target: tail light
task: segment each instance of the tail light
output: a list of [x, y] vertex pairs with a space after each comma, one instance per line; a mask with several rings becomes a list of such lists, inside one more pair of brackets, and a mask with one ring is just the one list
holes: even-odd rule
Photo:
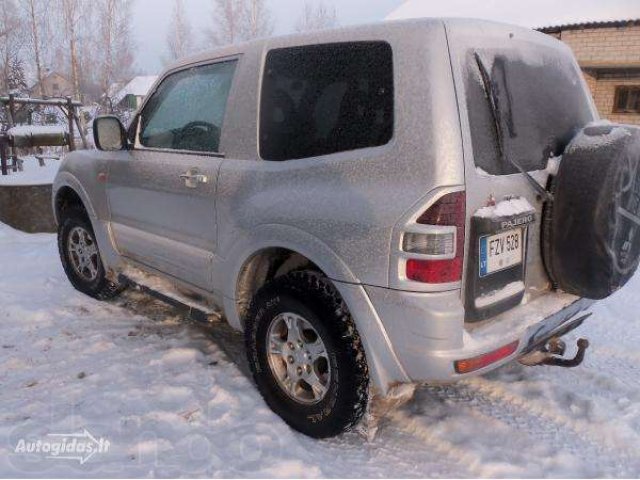
[[472, 358], [454, 361], [454, 366], [456, 373], [463, 374], [478, 370], [503, 359], [511, 355], [517, 350], [519, 344], [518, 340], [487, 353]]
[[420, 282], [434, 284], [455, 282], [461, 280], [462, 274], [465, 226], [465, 215], [466, 199], [465, 192], [454, 192], [445, 195], [438, 200], [416, 220], [416, 225], [409, 227], [403, 236], [402, 248], [404, 252], [415, 255], [415, 258], [408, 258], [406, 262], [406, 275], [408, 279]]

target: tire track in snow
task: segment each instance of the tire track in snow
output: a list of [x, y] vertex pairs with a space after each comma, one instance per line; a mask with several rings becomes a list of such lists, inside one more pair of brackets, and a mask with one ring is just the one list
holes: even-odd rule
[[610, 376], [629, 386], [637, 391], [640, 387], [640, 354], [626, 350], [620, 351], [609, 349], [595, 349], [592, 353], [592, 358], [586, 360], [585, 365], [591, 369], [609, 372]]
[[[546, 421], [526, 411], [521, 411], [493, 396], [489, 396], [460, 384], [443, 387], [427, 387], [428, 394], [432, 395], [444, 401], [453, 403], [460, 411], [471, 417], [471, 420], [484, 417], [494, 422], [494, 426], [478, 433], [477, 441], [481, 444], [497, 435], [501, 425], [505, 431], [501, 432], [504, 441], [494, 448], [501, 450], [508, 458], [517, 458], [521, 453], [521, 449], [531, 446], [542, 445], [547, 447], [547, 451], [539, 452], [539, 456], [557, 454], [568, 454], [579, 460], [585, 470], [582, 474], [586, 476], [602, 476], [603, 472], [594, 461], [602, 453], [599, 449], [584, 445], [579, 437], [569, 434], [555, 423]], [[546, 474], [545, 470], [541, 470], [532, 476], [542, 476]], [[523, 476], [521, 473], [510, 476]]]
[[444, 456], [448, 458], [450, 462], [464, 468], [467, 472], [469, 477], [481, 477], [485, 476], [485, 471], [482, 467], [482, 457], [471, 450], [461, 448], [450, 442], [445, 439], [432, 428], [423, 424], [424, 417], [407, 413], [404, 409], [398, 409], [389, 413], [386, 417], [394, 423], [393, 427], [399, 430], [410, 434], [415, 438], [420, 440], [423, 446], [428, 448], [430, 453]]
[[[640, 388], [636, 385], [635, 376], [639, 374], [634, 372], [622, 374], [617, 370], [612, 372], [607, 369], [599, 368], [600, 365], [593, 363], [585, 363], [583, 368], [577, 369], [549, 370], [553, 367], [543, 367], [530, 378], [553, 388], [556, 397], [563, 397], [583, 403], [608, 407], [607, 401], [623, 409], [626, 404], [640, 403]], [[639, 436], [638, 440], [640, 443], [640, 428], [637, 432]]]
[[[550, 404], [542, 404], [512, 393], [505, 388], [504, 381], [494, 381], [478, 378], [465, 381], [451, 387], [427, 387], [427, 391], [437, 398], [453, 402], [457, 408], [451, 414], [485, 426], [490, 436], [497, 429], [503, 429], [507, 439], [502, 445], [479, 448], [475, 445], [461, 444], [450, 440], [451, 432], [433, 424], [428, 412], [414, 413], [406, 409], [395, 410], [386, 416], [390, 421], [382, 427], [374, 444], [385, 451], [382, 456], [397, 463], [397, 469], [408, 474], [429, 472], [451, 472], [451, 476], [485, 477], [504, 476], [504, 472], [529, 475], [532, 470], [522, 470], [522, 464], [531, 461], [517, 449], [530, 444], [544, 443], [551, 446], [551, 453], [569, 454], [580, 462], [586, 476], [635, 476], [640, 469], [639, 463], [629, 447], [623, 447], [621, 456], [619, 449], [608, 444], [608, 437], [603, 444], [601, 432], [587, 423], [548, 409]], [[216, 324], [209, 328], [199, 325], [195, 328], [207, 331], [208, 335], [244, 373], [244, 356], [239, 353], [241, 344], [236, 335], [227, 335], [224, 324]], [[596, 361], [593, 369], [579, 372], [582, 377], [569, 370], [562, 371], [576, 377], [576, 383], [588, 376], [594, 381], [607, 379], [607, 375], [594, 371], [597, 366], [604, 367], [603, 371], [616, 370], [608, 365], [614, 365], [615, 355], [599, 352], [586, 361]], [[126, 304], [129, 309], [156, 320], [176, 316], [173, 310], [157, 303], [141, 301], [136, 308]], [[546, 375], [539, 380], [558, 388], [568, 390], [560, 375]], [[637, 373], [630, 369], [627, 377], [630, 395], [635, 392], [633, 385], [638, 383]], [[497, 450], [504, 450], [501, 456], [516, 459], [514, 466], [496, 461]], [[611, 396], [612, 389], [598, 388], [594, 390], [598, 396]], [[340, 443], [329, 440], [326, 446], [328, 452], [338, 448]], [[545, 475], [545, 470], [529, 464], [532, 469], [538, 468], [539, 475]], [[551, 470], [556, 471], [561, 466], [552, 463]], [[603, 457], [608, 458], [603, 467], [600, 463]]]
[[[162, 325], [168, 320], [176, 321], [171, 325], [178, 329], [192, 329], [202, 333], [220, 349], [219, 356], [237, 368], [249, 381], [253, 382], [244, 350], [243, 336], [224, 322], [218, 322], [207, 325], [192, 321], [183, 313], [151, 297], [134, 292], [126, 292], [115, 303], [134, 314], [143, 316], [155, 323]], [[397, 430], [401, 435], [392, 437], [380, 432], [373, 442], [373, 446], [382, 450], [372, 457], [377, 459], [385, 458], [387, 463], [396, 465], [395, 469], [396, 475], [423, 477], [428, 472], [429, 476], [438, 476], [444, 478], [451, 478], [465, 476], [474, 476], [461, 467], [453, 458], [448, 462], [442, 462], [442, 458], [422, 443], [415, 442], [416, 437], [401, 430]], [[360, 466], [356, 476], [376, 476], [378, 461], [368, 466], [366, 456], [361, 453], [365, 441], [361, 435], [350, 433], [337, 438], [324, 440], [320, 446], [316, 440], [304, 438], [300, 442], [307, 442], [317, 450], [312, 457], [317, 457], [317, 466], [322, 469], [322, 459], [327, 457], [336, 458], [341, 457], [342, 460]], [[153, 329], [145, 327], [144, 334], [154, 334]], [[335, 472], [328, 470], [331, 476], [336, 476]]]
[[[462, 390], [468, 389], [469, 397], [481, 400], [472, 407], [477, 407], [489, 415], [497, 417], [518, 428], [526, 425], [528, 432], [534, 436], [539, 436], [554, 443], [560, 449], [567, 448], [588, 464], [592, 464], [601, 475], [624, 476], [635, 475], [640, 469], [640, 459], [637, 452], [638, 439], [621, 438], [609, 429], [599, 428], [585, 421], [571, 418], [550, 408], [551, 404], [542, 404], [538, 401], [525, 398], [508, 391], [502, 384], [479, 377], [461, 381]], [[599, 457], [604, 454], [609, 458], [617, 460], [608, 463], [614, 467], [602, 467], [599, 463]], [[566, 443], [566, 437], [570, 437], [575, 443], [571, 445]], [[462, 394], [459, 399], [465, 399]]]
[[[540, 385], [549, 387], [553, 392], [565, 392], [566, 397], [587, 402], [593, 400], [613, 401], [617, 403], [625, 397], [631, 403], [635, 402], [640, 403], [640, 365], [631, 363], [635, 357], [640, 361], [640, 355], [630, 351], [614, 352], [607, 348], [596, 348], [590, 350], [580, 368], [559, 368], [548, 366], [538, 366], [534, 368], [513, 364], [488, 374], [485, 378], [490, 380], [494, 379], [506, 384], [521, 382], [534, 382]], [[630, 363], [619, 363], [616, 358]]]
[[640, 353], [633, 351], [624, 349], [624, 350], [610, 348], [608, 347], [598, 347], [593, 350], [593, 354], [598, 356], [611, 357], [617, 358], [620, 360], [630, 362], [640, 362]]

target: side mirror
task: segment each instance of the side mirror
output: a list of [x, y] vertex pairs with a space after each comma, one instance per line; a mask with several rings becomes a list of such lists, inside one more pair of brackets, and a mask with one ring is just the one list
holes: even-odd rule
[[94, 120], [93, 127], [94, 142], [97, 149], [107, 151], [113, 151], [124, 150], [127, 146], [126, 133], [124, 127], [118, 118], [111, 115], [99, 116]]

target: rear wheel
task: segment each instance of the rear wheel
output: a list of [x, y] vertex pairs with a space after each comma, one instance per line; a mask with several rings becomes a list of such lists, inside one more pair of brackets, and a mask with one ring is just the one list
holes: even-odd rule
[[257, 385], [267, 404], [293, 428], [312, 437], [320, 438], [334, 436], [352, 427], [361, 417], [365, 410], [368, 398], [368, 371], [363, 346], [347, 307], [329, 280], [314, 272], [299, 271], [277, 278], [257, 292], [249, 311], [245, 333], [249, 362]]
[[81, 208], [73, 206], [63, 212], [58, 231], [58, 245], [61, 261], [65, 272], [69, 280], [76, 289], [90, 296], [101, 300], [110, 298], [120, 293], [120, 288], [115, 284], [107, 279], [100, 255], [94, 232], [86, 212]]

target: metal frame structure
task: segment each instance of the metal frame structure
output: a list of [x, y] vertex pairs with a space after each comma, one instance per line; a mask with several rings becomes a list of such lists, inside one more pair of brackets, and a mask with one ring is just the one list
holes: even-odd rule
[[[0, 97], [0, 105], [7, 110], [7, 122], [9, 129], [15, 125], [16, 114], [23, 108], [29, 105], [46, 106], [54, 106], [59, 108], [67, 118], [68, 128], [69, 132], [68, 139], [68, 146], [70, 151], [76, 150], [75, 139], [73, 133], [74, 123], [80, 135], [84, 149], [88, 148], [88, 144], [85, 133], [81, 127], [79, 117], [77, 112], [77, 108], [82, 106], [81, 102], [74, 100], [70, 97], [61, 98], [43, 99], [17, 97], [14, 93], [9, 95]], [[2, 175], [7, 175], [9, 170], [9, 160], [12, 159], [12, 168], [15, 172], [17, 168], [17, 160], [11, 140], [5, 132], [0, 132], [0, 171]]]

